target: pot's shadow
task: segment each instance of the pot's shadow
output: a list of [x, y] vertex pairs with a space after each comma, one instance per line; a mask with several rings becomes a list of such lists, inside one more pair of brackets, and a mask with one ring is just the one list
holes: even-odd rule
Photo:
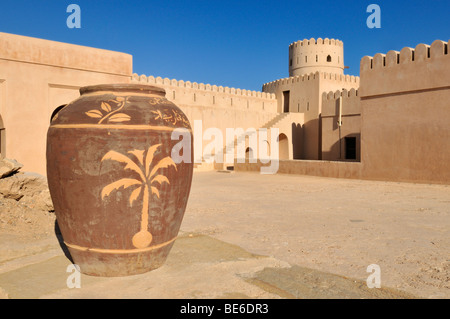
[[57, 220], [55, 220], [55, 224], [54, 231], [60, 246], [65, 256], [69, 259], [72, 264], [74, 264], [73, 259], [67, 247], [64, 242], [64, 240], [59, 227]]

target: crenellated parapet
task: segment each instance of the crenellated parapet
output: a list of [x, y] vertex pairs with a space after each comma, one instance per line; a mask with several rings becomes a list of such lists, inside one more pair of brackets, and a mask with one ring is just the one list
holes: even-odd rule
[[408, 63], [421, 62], [433, 62], [434, 59], [448, 55], [448, 49], [449, 43], [444, 41], [436, 40], [431, 45], [422, 44], [418, 44], [415, 49], [407, 47], [403, 48], [400, 52], [392, 50], [386, 54], [378, 53], [374, 57], [366, 56], [362, 58], [360, 66], [362, 71], [376, 70], [384, 68], [400, 66]]
[[248, 90], [230, 87], [226, 87], [208, 84], [187, 81], [158, 77], [134, 74], [132, 75], [132, 81], [170, 87], [177, 88], [190, 89], [208, 92], [218, 93], [222, 93], [241, 96], [248, 97], [254, 97], [266, 99], [275, 99], [275, 95], [273, 94], [257, 91]]
[[449, 42], [437, 40], [430, 45], [419, 44], [414, 48], [406, 47], [399, 51], [390, 51], [385, 54], [378, 53], [371, 57], [363, 57], [361, 61], [361, 82], [359, 91], [361, 100], [361, 116], [362, 156], [361, 160], [364, 165], [363, 178], [428, 183], [449, 183], [450, 179], [450, 110], [449, 106], [450, 96], [450, 65]]
[[343, 89], [345, 90], [338, 90], [334, 92], [333, 91], [327, 92], [329, 93], [325, 92], [322, 93], [322, 97], [323, 101], [336, 100], [337, 100], [342, 97], [344, 99], [357, 98], [358, 96], [358, 91], [357, 89], [353, 89], [349, 90]]
[[262, 88], [264, 92], [268, 92], [275, 93], [279, 87], [283, 87], [287, 85], [301, 84], [307, 82], [317, 81], [321, 79], [338, 83], [344, 83], [355, 84], [355, 86], [358, 86], [360, 79], [356, 76], [347, 75], [324, 72], [314, 72], [316, 73], [305, 74], [303, 75], [280, 79], [264, 84]]
[[361, 97], [366, 97], [370, 96], [431, 89], [450, 86], [450, 74], [449, 70], [450, 66], [449, 43], [439, 40], [435, 40], [431, 45], [419, 44], [414, 48], [405, 47], [400, 52], [392, 50], [385, 54], [379, 53], [372, 57], [368, 56], [363, 57], [360, 64], [361, 88]]
[[322, 97], [322, 117], [335, 116], [339, 115], [339, 101], [342, 97], [342, 106], [341, 115], [344, 116], [360, 115], [361, 112], [360, 107], [360, 99], [358, 90], [355, 89], [345, 90], [332, 91], [328, 92], [323, 92]]
[[222, 86], [159, 77], [133, 74], [132, 78], [132, 82], [136, 82], [154, 85], [164, 88], [166, 91], [166, 98], [180, 105], [207, 107], [218, 107], [231, 108], [254, 111], [276, 112], [276, 108], [277, 102], [275, 94]]
[[326, 39], [318, 38], [317, 40], [313, 38], [309, 39], [306, 39], [297, 41], [290, 44], [290, 47], [316, 45], [334, 45], [343, 47], [344, 45], [342, 41], [336, 39], [332, 39], [324, 38]]

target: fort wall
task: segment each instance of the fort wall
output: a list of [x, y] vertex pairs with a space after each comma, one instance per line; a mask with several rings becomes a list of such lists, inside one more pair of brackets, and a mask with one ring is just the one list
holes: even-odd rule
[[359, 77], [355, 76], [316, 71], [318, 72], [281, 79], [264, 84], [262, 88], [263, 92], [274, 94], [278, 102], [277, 107], [277, 111], [281, 113], [285, 112], [284, 105], [283, 92], [290, 91], [289, 112], [295, 112], [304, 113], [309, 118], [316, 118], [321, 111], [321, 93], [343, 89], [350, 90], [353, 88], [358, 89], [360, 81]]
[[0, 32], [0, 121], [4, 127], [0, 129], [0, 139], [1, 156], [16, 159], [24, 165], [24, 169], [46, 175], [45, 153], [46, 149], [46, 136], [52, 114], [58, 106], [66, 104], [79, 97], [79, 87], [103, 83], [130, 83], [132, 66], [132, 57], [127, 54], [32, 38], [8, 34]]
[[[322, 96], [322, 112], [321, 117], [322, 139], [322, 160], [332, 161], [345, 160], [351, 160], [360, 161], [361, 117], [360, 99], [357, 90], [352, 89], [349, 91], [345, 90], [326, 93], [325, 91]], [[354, 156], [348, 154], [352, 151], [345, 149], [352, 147], [348, 141], [349, 138], [353, 138], [355, 143]], [[342, 107], [339, 105], [342, 98]], [[341, 126], [339, 126], [339, 119], [341, 122]]]
[[[362, 58], [360, 74], [361, 78], [342, 74], [341, 70], [321, 69], [319, 64], [301, 65], [297, 75], [264, 84], [260, 92], [165, 78], [132, 74], [132, 57], [127, 54], [8, 34], [0, 32], [0, 156], [16, 159], [25, 165], [25, 170], [45, 174], [46, 135], [52, 114], [60, 106], [68, 103], [79, 96], [79, 87], [104, 83], [142, 83], [160, 86], [166, 90], [166, 97], [180, 107], [188, 117], [195, 130], [201, 134], [203, 148], [214, 142], [214, 138], [222, 138], [220, 149], [213, 150], [220, 155], [227, 145], [226, 128], [252, 129], [267, 128], [272, 138], [274, 132], [278, 132], [280, 158], [280, 173], [290, 173], [334, 177], [450, 184], [450, 107], [450, 64], [449, 43], [437, 40], [430, 45], [420, 44], [415, 47]], [[334, 52], [341, 62], [339, 50], [344, 46], [339, 40], [311, 39], [292, 43], [290, 49], [293, 56], [304, 54], [311, 49], [318, 55], [317, 62], [321, 62], [320, 48], [339, 48]], [[347, 158], [347, 140], [357, 138], [356, 161], [361, 159], [361, 163], [335, 162]], [[235, 136], [234, 144], [249, 147], [250, 135]], [[209, 128], [219, 129], [220, 136], [204, 136]], [[236, 169], [259, 169], [258, 164], [242, 164]], [[248, 153], [257, 154], [258, 150], [252, 148]], [[338, 126], [339, 114], [342, 119], [342, 126]], [[337, 60], [331, 55], [331, 65]], [[289, 161], [288, 158], [307, 161]], [[342, 98], [342, 110], [338, 107]]]
[[321, 159], [321, 148], [320, 144], [321, 138], [320, 117], [322, 110], [322, 93], [344, 89], [349, 90], [359, 88], [359, 77], [318, 71], [314, 73], [286, 78], [267, 83], [263, 85], [263, 92], [271, 93], [275, 94], [277, 101], [277, 109], [279, 113], [287, 112], [304, 113], [303, 142], [302, 159], [315, 160]]
[[133, 74], [132, 81], [162, 87], [166, 90], [166, 98], [177, 104], [189, 106], [206, 105], [217, 108], [238, 109], [249, 111], [260, 111], [276, 113], [275, 103], [276, 99], [274, 94], [248, 90], [187, 81], [150, 76]]
[[[166, 90], [166, 98], [176, 104], [187, 116], [192, 126], [194, 126], [194, 122], [200, 120], [202, 124], [201, 131], [203, 137], [202, 142], [203, 149], [215, 140], [214, 139], [206, 138], [204, 133], [210, 128], [216, 128], [220, 130], [222, 134], [222, 143], [223, 147], [227, 146], [226, 133], [226, 128], [242, 128], [244, 131], [252, 128], [257, 129], [263, 127], [277, 116], [277, 101], [275, 95], [270, 93], [253, 91], [242, 89], [225, 87], [208, 84], [150, 76], [133, 74], [132, 82], [137, 83], [142, 83], [159, 86]], [[215, 154], [223, 151], [223, 149], [217, 150], [214, 149]], [[237, 140], [239, 136], [234, 137]]]
[[386, 54], [377, 54], [373, 57], [364, 57], [361, 61], [361, 83], [360, 90], [362, 123], [361, 124], [362, 161], [364, 165], [364, 177], [373, 179], [421, 182], [450, 183], [450, 126], [448, 122], [450, 115], [450, 57], [447, 42], [437, 40], [430, 45], [418, 44], [415, 49], [405, 48], [399, 52], [390, 51]]

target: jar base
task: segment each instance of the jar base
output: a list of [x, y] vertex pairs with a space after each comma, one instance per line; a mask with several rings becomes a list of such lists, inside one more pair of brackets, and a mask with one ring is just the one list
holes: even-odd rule
[[173, 243], [163, 247], [149, 251], [116, 254], [114, 253], [109, 254], [89, 251], [82, 251], [68, 247], [71, 256], [74, 263], [80, 267], [80, 272], [85, 275], [101, 277], [119, 277], [136, 275], [145, 273], [161, 267], [165, 262], [172, 247]]

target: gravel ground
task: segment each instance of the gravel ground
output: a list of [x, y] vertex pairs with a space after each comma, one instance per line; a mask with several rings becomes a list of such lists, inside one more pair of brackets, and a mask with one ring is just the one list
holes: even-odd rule
[[[383, 288], [394, 289], [420, 297], [429, 298], [450, 298], [450, 186], [350, 180], [288, 175], [262, 175], [255, 173], [198, 172], [194, 174], [192, 190], [181, 231], [181, 235], [207, 236], [257, 255], [266, 256], [270, 262], [287, 264], [296, 269], [310, 269], [317, 270], [314, 281], [328, 273], [365, 282], [368, 276], [367, 267], [373, 264], [379, 265], [381, 272], [381, 284]], [[22, 258], [39, 254], [56, 245], [55, 234], [55, 215], [50, 212], [41, 211], [11, 199], [0, 199], [0, 266], [18, 263]], [[276, 278], [282, 274], [278, 272], [270, 278]], [[266, 270], [260, 276], [266, 276], [270, 271]], [[173, 276], [168, 272], [168, 280]], [[0, 296], [5, 293], [0, 290]]]

